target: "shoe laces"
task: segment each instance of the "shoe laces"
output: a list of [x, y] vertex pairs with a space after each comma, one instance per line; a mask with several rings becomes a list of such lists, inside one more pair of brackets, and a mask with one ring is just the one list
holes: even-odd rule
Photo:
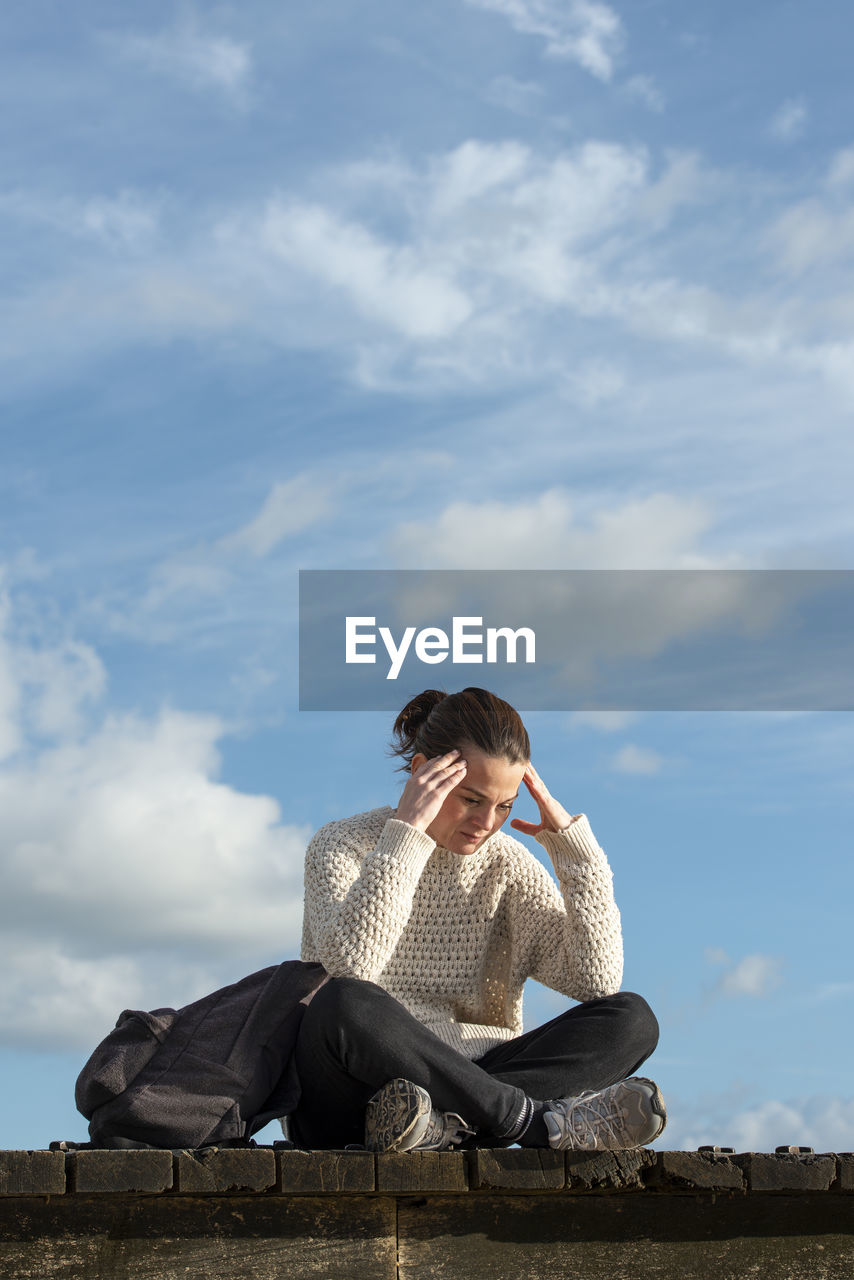
[[462, 1143], [466, 1138], [476, 1134], [457, 1113], [443, 1112], [433, 1109], [425, 1132], [415, 1149], [430, 1150], [441, 1150]]
[[578, 1146], [584, 1148], [594, 1148], [600, 1145], [603, 1135], [615, 1140], [624, 1137], [627, 1119], [624, 1108], [617, 1102], [615, 1092], [610, 1089], [598, 1091], [586, 1090], [571, 1099], [558, 1100], [550, 1104], [552, 1110], [561, 1111]]

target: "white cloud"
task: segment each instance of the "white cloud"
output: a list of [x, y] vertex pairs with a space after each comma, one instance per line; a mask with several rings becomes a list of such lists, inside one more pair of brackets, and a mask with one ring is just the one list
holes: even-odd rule
[[564, 378], [564, 388], [571, 398], [588, 408], [593, 408], [616, 398], [622, 393], [626, 386], [626, 374], [612, 361], [603, 359], [583, 361], [576, 369], [568, 371]]
[[66, 742], [0, 774], [0, 841], [4, 863], [4, 926], [20, 927], [23, 921], [53, 936], [72, 925], [78, 936], [142, 946], [160, 942], [176, 947], [196, 943], [214, 949], [276, 945], [288, 913], [288, 898], [299, 886], [299, 857], [302, 833], [280, 826], [278, 805], [270, 797], [243, 795], [217, 781], [217, 743], [225, 728], [217, 719], [167, 710], [151, 721], [135, 717], [107, 718], [96, 731], [79, 742]]
[[404, 567], [488, 569], [553, 568], [696, 568], [711, 565], [698, 549], [699, 540], [712, 524], [711, 511], [699, 501], [660, 494], [601, 511], [583, 520], [576, 515], [569, 493], [554, 487], [531, 499], [516, 501], [457, 501], [432, 514], [429, 520], [404, 522], [390, 536], [389, 547], [395, 561]]
[[[0, 916], [4, 986], [0, 1002], [0, 1034], [8, 1042], [92, 1045], [126, 1004], [179, 1003], [257, 966], [297, 953], [301, 915], [303, 853], [309, 830], [282, 823], [278, 804], [270, 796], [245, 794], [219, 781], [218, 744], [227, 728], [218, 718], [167, 709], [152, 717], [110, 715], [91, 709], [84, 725], [78, 709], [103, 695], [104, 672], [98, 656], [73, 640], [55, 650], [28, 650], [21, 642], [7, 641], [0, 655], [0, 690], [7, 689], [6, 718], [13, 751], [0, 766]], [[35, 702], [27, 682], [37, 684]]]
[[[94, 959], [81, 959], [50, 940], [38, 941], [8, 933], [0, 942], [0, 961], [3, 967], [4, 981], [0, 990], [0, 1020], [4, 1042], [56, 1050], [58, 1046], [91, 1049], [110, 1028], [124, 1007], [146, 1007], [145, 984], [138, 963], [125, 956], [101, 955]], [[184, 983], [174, 984], [176, 993]]]
[[624, 29], [618, 14], [609, 6], [597, 0], [465, 0], [469, 5], [497, 13], [507, 18], [516, 31], [544, 38], [548, 55], [576, 63], [604, 82], [611, 79], [615, 62], [622, 51], [624, 43]]
[[773, 1152], [778, 1145], [807, 1146], [818, 1152], [850, 1151], [854, 1145], [854, 1099], [819, 1096], [784, 1101], [769, 1099], [755, 1105], [738, 1108], [729, 1094], [716, 1098], [708, 1098], [692, 1105], [671, 1100], [668, 1125], [661, 1146], [692, 1151], [703, 1144], [732, 1146], [738, 1152]]
[[441, 222], [458, 215], [473, 204], [499, 193], [506, 195], [508, 188], [527, 180], [530, 169], [530, 152], [524, 145], [516, 142], [505, 142], [490, 144], [468, 141], [432, 161], [430, 177], [430, 215]]
[[[356, 381], [371, 388], [429, 392], [468, 386], [537, 385], [591, 409], [625, 397], [632, 383], [631, 340], [710, 351], [754, 368], [764, 363], [810, 382], [818, 376], [854, 396], [854, 376], [842, 328], [853, 307], [842, 273], [826, 282], [832, 294], [817, 307], [801, 288], [788, 298], [783, 284], [754, 295], [737, 286], [733, 296], [682, 278], [671, 255], [708, 274], [709, 253], [689, 253], [693, 231], [685, 231], [685, 210], [735, 189], [689, 153], [667, 153], [657, 166], [644, 148], [593, 142], [543, 154], [522, 143], [467, 141], [416, 166], [394, 157], [348, 164], [313, 177], [311, 197], [275, 195], [258, 208], [237, 206], [213, 222], [163, 228], [131, 199], [108, 208], [95, 197], [74, 209], [73, 224], [104, 250], [58, 279], [45, 278], [6, 302], [3, 352], [9, 377], [44, 377], [44, 345], [50, 345], [52, 371], [123, 344], [221, 336], [265, 348], [338, 350]], [[780, 215], [764, 239], [790, 275], [849, 252], [851, 211], [806, 201]], [[114, 251], [130, 244], [140, 251], [131, 259]], [[675, 223], [679, 235], [663, 236]]]
[[846, 981], [842, 982], [832, 982], [824, 984], [817, 990], [816, 995], [819, 1000], [830, 1000], [845, 999], [854, 995], [854, 981]]
[[[525, 501], [457, 501], [431, 512], [429, 518], [402, 522], [386, 541], [393, 564], [410, 569], [502, 570], [472, 585], [464, 575], [436, 585], [436, 599], [423, 583], [396, 598], [397, 620], [429, 625], [437, 608], [448, 613], [502, 613], [506, 621], [507, 570], [624, 570], [614, 575], [583, 573], [556, 580], [536, 573], [522, 574], [513, 582], [512, 607], [518, 624], [535, 619], [540, 650], [562, 655], [554, 677], [572, 706], [589, 706], [606, 663], [613, 662], [634, 684], [639, 664], [662, 655], [676, 640], [736, 632], [760, 637], [776, 623], [787, 603], [779, 591], [783, 582], [768, 575], [761, 581], [733, 573], [656, 576], [654, 584], [639, 569], [723, 567], [702, 553], [701, 537], [711, 523], [711, 514], [702, 503], [660, 494], [576, 517], [568, 492], [555, 487]], [[644, 685], [649, 701], [634, 705], [669, 706], [670, 700], [697, 697], [697, 678], [680, 685], [678, 671], [671, 687], [663, 672]], [[633, 750], [619, 760], [624, 768], [652, 770], [660, 762]], [[476, 592], [477, 610], [470, 604]]]
[[820, 342], [811, 347], [793, 351], [791, 356], [794, 367], [810, 372], [818, 372], [830, 382], [834, 384], [850, 398], [854, 398], [854, 341], [850, 340]]
[[106, 670], [96, 652], [89, 646], [70, 639], [60, 646], [38, 650], [18, 650], [16, 666], [19, 680], [30, 692], [29, 718], [33, 730], [40, 736], [55, 737], [76, 735], [83, 726], [85, 707], [99, 699], [107, 686]]
[[828, 186], [834, 188], [847, 187], [854, 179], [854, 145], [836, 152], [829, 167], [826, 180]]
[[80, 219], [83, 227], [89, 233], [106, 241], [125, 246], [134, 247], [148, 242], [158, 228], [160, 212], [159, 205], [133, 191], [123, 190], [115, 197], [96, 197], [85, 202], [80, 211]]
[[22, 642], [14, 633], [11, 603], [7, 595], [0, 592], [0, 761], [14, 757], [29, 740], [75, 735], [83, 727], [87, 706], [99, 699], [106, 687], [106, 672], [98, 656], [91, 647], [74, 640], [36, 644]]
[[309, 480], [306, 475], [298, 475], [286, 481], [275, 483], [257, 515], [245, 525], [220, 540], [216, 547], [225, 552], [246, 552], [257, 557], [267, 555], [286, 538], [305, 529], [330, 514], [332, 499], [332, 488]]
[[141, 602], [144, 611], [149, 612], [162, 608], [168, 601], [193, 596], [217, 595], [225, 592], [232, 583], [232, 573], [229, 565], [222, 560], [210, 546], [200, 546], [175, 553], [154, 566], [151, 571], [149, 588]]
[[15, 753], [21, 743], [20, 714], [21, 693], [14, 667], [14, 652], [6, 637], [10, 605], [6, 594], [0, 594], [0, 762]]
[[0, 194], [0, 213], [22, 222], [48, 226], [66, 235], [92, 240], [111, 249], [123, 251], [138, 251], [149, 249], [160, 227], [163, 201], [131, 189], [123, 189], [114, 195], [93, 195], [82, 199], [69, 196], [53, 198], [39, 192], [20, 190]]
[[[793, 368], [798, 341], [792, 316], [762, 297], [731, 301], [705, 285], [685, 283], [662, 267], [653, 240], [691, 203], [711, 198], [717, 182], [692, 155], [671, 152], [655, 175], [645, 149], [592, 141], [547, 157], [518, 142], [486, 143], [470, 140], [416, 168], [394, 159], [344, 166], [330, 181], [329, 203], [273, 200], [260, 220], [252, 214], [224, 221], [218, 229], [219, 275], [225, 263], [235, 265], [228, 292], [253, 300], [252, 319], [285, 343], [349, 344], [357, 377], [368, 386], [439, 388], [471, 380], [482, 384], [547, 378], [588, 406], [625, 393], [625, 376], [612, 362], [574, 349], [591, 324], [615, 325], [649, 341], [708, 347], [750, 364], [786, 359]], [[354, 206], [345, 215], [332, 202]]]
[[[336, 348], [350, 356], [356, 378], [371, 386], [437, 389], [462, 382], [486, 384], [548, 380], [583, 405], [596, 405], [625, 393], [625, 374], [613, 361], [577, 348], [572, 325], [615, 324], [663, 341], [703, 341], [740, 354], [739, 341], [755, 350], [761, 326], [753, 315], [739, 317], [709, 290], [689, 288], [650, 269], [638, 247], [665, 228], [678, 211], [707, 193], [709, 183], [694, 156], [670, 154], [656, 175], [645, 149], [593, 142], [545, 156], [520, 143], [468, 141], [415, 167], [394, 159], [346, 165], [324, 177], [327, 200], [273, 197], [261, 210], [238, 209], [211, 225], [189, 227], [166, 251], [161, 236], [138, 261], [116, 263], [114, 253], [19, 295], [8, 304], [5, 318], [7, 367], [19, 376], [28, 363], [43, 378], [42, 346], [49, 341], [54, 371], [88, 349], [107, 350], [123, 343], [226, 334], [289, 348]], [[88, 219], [113, 248], [121, 226], [132, 236], [134, 206], [111, 220], [95, 200]], [[76, 227], [87, 221], [76, 209]]]
[[626, 744], [615, 754], [610, 766], [617, 772], [633, 775], [644, 776], [650, 776], [660, 773], [664, 761], [660, 755], [651, 749], [638, 747], [634, 744]]
[[715, 993], [733, 997], [743, 996], [761, 998], [769, 996], [782, 982], [782, 971], [784, 962], [782, 957], [759, 954], [751, 954], [734, 963], [721, 948], [706, 948], [705, 955], [707, 962], [725, 967], [715, 983]]
[[272, 256], [296, 272], [314, 276], [349, 299], [358, 311], [416, 340], [451, 336], [471, 314], [471, 304], [463, 291], [434, 264], [426, 262], [418, 250], [391, 245], [358, 224], [344, 220], [322, 207], [302, 204], [273, 202], [269, 208], [261, 231], [263, 243]]
[[527, 116], [533, 114], [541, 106], [544, 95], [543, 87], [535, 82], [519, 80], [513, 76], [501, 75], [491, 81], [484, 94], [486, 100], [516, 114]]
[[720, 989], [725, 995], [760, 997], [768, 996], [782, 981], [781, 973], [783, 962], [780, 957], [754, 954], [745, 957], [724, 974], [720, 982]]
[[[112, 1017], [144, 987], [151, 990], [150, 974], [163, 981], [168, 1004], [187, 997], [187, 970], [202, 963], [218, 982], [237, 976], [248, 966], [297, 953], [301, 912], [301, 865], [308, 830], [282, 824], [278, 805], [269, 797], [243, 794], [217, 781], [216, 743], [224, 729], [215, 719], [165, 711], [154, 720], [109, 719], [86, 740], [45, 751], [28, 764], [0, 770], [0, 862], [4, 886], [2, 921], [7, 939], [14, 938], [17, 1011], [7, 1008], [2, 1025], [7, 1038], [42, 1015], [31, 1011], [50, 1007], [57, 972], [67, 973], [67, 1026], [74, 1027], [78, 1010], [85, 1023], [93, 1001], [106, 1012], [107, 994], [113, 1003]], [[101, 985], [77, 982], [80, 974], [101, 972]]]
[[665, 97], [653, 78], [648, 75], [635, 75], [627, 80], [623, 86], [623, 92], [629, 99], [639, 102], [655, 113], [662, 113], [665, 108]]
[[115, 32], [105, 38], [125, 58], [153, 72], [175, 80], [194, 90], [215, 89], [225, 93], [232, 101], [241, 102], [251, 70], [252, 61], [250, 47], [231, 38], [203, 31], [193, 18], [155, 34]]
[[285, 541], [326, 518], [333, 511], [333, 496], [347, 486], [339, 482], [331, 484], [307, 472], [300, 472], [287, 480], [274, 483], [256, 514], [245, 524], [217, 539], [175, 552], [152, 568], [149, 590], [142, 601], [145, 611], [159, 610], [166, 602], [186, 594], [211, 596], [224, 593], [233, 582], [235, 573], [245, 572], [245, 556], [260, 559], [267, 556]]
[[5, 302], [0, 315], [0, 354], [6, 387], [18, 382], [44, 384], [47, 377], [60, 378], [113, 350], [171, 341], [189, 336], [208, 339], [236, 329], [242, 312], [241, 299], [229, 297], [213, 285], [214, 264], [194, 262], [192, 251], [180, 249], [173, 260], [145, 254], [130, 264], [112, 252], [95, 262], [88, 258], [53, 279], [49, 272], [33, 286]]
[[854, 210], [849, 206], [835, 208], [816, 198], [812, 198], [793, 205], [782, 213], [769, 229], [767, 239], [780, 264], [786, 271], [799, 276], [810, 270], [847, 259], [854, 249]]
[[804, 135], [808, 116], [807, 104], [801, 96], [785, 100], [774, 114], [769, 125], [769, 131], [774, 138], [781, 142], [787, 143], [796, 141]]

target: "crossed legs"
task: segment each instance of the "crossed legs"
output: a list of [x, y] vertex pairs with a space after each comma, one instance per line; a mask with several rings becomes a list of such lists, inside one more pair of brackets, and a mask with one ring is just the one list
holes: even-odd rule
[[645, 999], [625, 992], [577, 1005], [538, 1028], [496, 1046], [474, 1062], [447, 1045], [376, 984], [346, 977], [329, 980], [315, 995], [305, 1013], [294, 1057], [303, 1095], [291, 1120], [295, 1138], [309, 1148], [338, 1148], [363, 1141], [365, 1107], [373, 1095], [392, 1078], [403, 1077], [426, 1089], [437, 1109], [456, 1112], [493, 1146], [510, 1140], [529, 1099], [544, 1100], [602, 1088], [630, 1076], [653, 1051], [658, 1040], [658, 1024]]

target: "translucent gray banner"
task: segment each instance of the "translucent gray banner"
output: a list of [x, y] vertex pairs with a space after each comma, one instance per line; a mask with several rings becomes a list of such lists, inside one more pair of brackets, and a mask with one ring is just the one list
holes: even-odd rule
[[303, 570], [300, 574], [300, 708], [304, 710], [397, 710], [416, 692], [432, 686], [452, 690], [472, 685], [490, 688], [522, 710], [852, 710], [854, 699], [854, 570], [486, 571]]

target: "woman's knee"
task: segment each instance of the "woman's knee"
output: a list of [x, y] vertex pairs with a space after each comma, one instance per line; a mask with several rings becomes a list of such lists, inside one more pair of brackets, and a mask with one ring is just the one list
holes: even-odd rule
[[306, 1011], [304, 1023], [322, 1027], [328, 1032], [339, 1032], [369, 1028], [375, 1020], [377, 999], [387, 994], [373, 983], [349, 976], [333, 977], [323, 985], [313, 997]]
[[648, 1002], [639, 994], [632, 992], [620, 992], [608, 998], [614, 1009], [619, 1012], [625, 1036], [647, 1058], [656, 1048], [659, 1037], [659, 1026], [658, 1021]]

